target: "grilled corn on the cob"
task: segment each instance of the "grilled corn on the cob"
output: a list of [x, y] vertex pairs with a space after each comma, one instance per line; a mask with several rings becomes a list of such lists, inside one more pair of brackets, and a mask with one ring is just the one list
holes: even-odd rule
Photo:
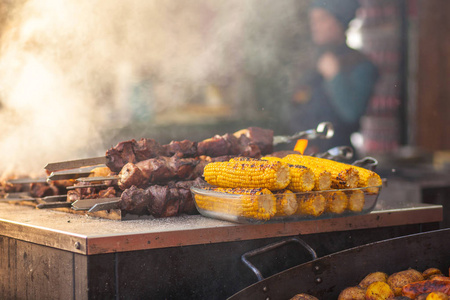
[[348, 209], [351, 211], [355, 212], [359, 212], [363, 210], [365, 203], [365, 195], [363, 191], [358, 189], [354, 190], [348, 191], [348, 201], [349, 199], [348, 205]]
[[231, 215], [238, 216], [261, 220], [267, 220], [274, 216], [276, 212], [276, 200], [274, 195], [268, 189], [260, 188], [251, 189], [243, 188], [207, 188], [207, 190], [223, 193], [225, 194], [210, 195], [200, 194], [195, 195], [195, 199], [198, 207], [204, 210], [217, 212]]
[[378, 187], [382, 185], [382, 180], [380, 176], [376, 173], [370, 170], [360, 167], [354, 167], [358, 170], [359, 174], [359, 178], [358, 187], [369, 187], [366, 192], [375, 194], [379, 192], [379, 188]]
[[310, 193], [312, 194], [304, 195], [299, 195], [298, 198], [298, 213], [301, 214], [315, 216], [315, 217], [319, 216], [325, 211], [326, 205], [326, 201], [323, 195], [318, 193]]
[[283, 190], [274, 192], [276, 199], [276, 216], [289, 216], [293, 214], [297, 211], [298, 207], [297, 197], [296, 196], [292, 191], [287, 190]]
[[331, 174], [325, 170], [323, 170], [316, 168], [310, 168], [304, 165], [298, 164], [293, 160], [285, 160], [281, 158], [275, 157], [263, 157], [262, 160], [275, 161], [283, 161], [289, 164], [290, 171], [291, 177], [291, 182], [286, 189], [297, 192], [302, 192], [314, 190], [326, 190], [330, 188], [331, 184]]
[[266, 188], [270, 190], [278, 190], [286, 188], [290, 181], [290, 173], [288, 165], [282, 162], [276, 161], [250, 160], [246, 161], [235, 160], [231, 159], [229, 162], [215, 162], [207, 164], [204, 169], [204, 178], [209, 184], [221, 187], [240, 188]]
[[348, 205], [348, 198], [346, 194], [344, 192], [340, 191], [335, 191], [331, 192], [327, 192], [325, 195], [325, 198], [327, 202], [326, 207], [326, 212], [338, 214], [344, 213], [343, 212], [347, 209]]
[[331, 173], [332, 180], [331, 187], [334, 189], [357, 188], [359, 181], [359, 173], [357, 169], [353, 166], [347, 164], [334, 161], [327, 159], [303, 155], [295, 154], [291, 154], [282, 159], [285, 161], [291, 163], [291, 161], [301, 165], [303, 165], [311, 169], [318, 168], [321, 170], [325, 170]]

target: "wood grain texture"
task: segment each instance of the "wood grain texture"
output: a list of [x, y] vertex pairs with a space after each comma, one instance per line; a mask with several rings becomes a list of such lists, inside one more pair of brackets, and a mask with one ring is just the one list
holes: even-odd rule
[[417, 138], [418, 146], [429, 151], [446, 150], [450, 149], [450, 140], [449, 136], [450, 130], [450, 86], [449, 82], [450, 76], [450, 40], [447, 33], [450, 32], [450, 20], [448, 13], [450, 10], [450, 2], [438, 0], [420, 0], [419, 17], [418, 63], [417, 92]]

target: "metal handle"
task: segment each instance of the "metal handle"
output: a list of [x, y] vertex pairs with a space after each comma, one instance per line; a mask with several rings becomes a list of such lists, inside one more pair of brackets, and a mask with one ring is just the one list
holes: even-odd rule
[[375, 158], [371, 157], [364, 157], [363, 159], [357, 160], [353, 163], [353, 165], [369, 169], [373, 171], [375, 170], [378, 164], [378, 162]]
[[324, 158], [334, 160], [342, 160], [340, 159], [348, 160], [352, 158], [353, 158], [354, 152], [352, 148], [348, 146], [339, 146], [331, 148], [328, 151], [321, 153], [313, 155], [320, 158]]
[[301, 139], [330, 139], [334, 134], [334, 128], [331, 122], [323, 122], [319, 123], [316, 129], [311, 129], [304, 131], [298, 132], [291, 136], [274, 136], [273, 144], [276, 145], [283, 143], [288, 143], [294, 140]]
[[298, 243], [306, 249], [311, 255], [313, 260], [317, 259], [317, 255], [314, 249], [301, 239], [297, 237], [293, 237], [277, 242], [273, 243], [257, 249], [246, 252], [241, 257], [242, 262], [248, 266], [256, 275], [259, 281], [263, 280], [264, 278], [259, 270], [253, 264], [248, 261], [248, 258], [256, 255], [261, 254], [282, 246], [291, 242], [295, 242]]

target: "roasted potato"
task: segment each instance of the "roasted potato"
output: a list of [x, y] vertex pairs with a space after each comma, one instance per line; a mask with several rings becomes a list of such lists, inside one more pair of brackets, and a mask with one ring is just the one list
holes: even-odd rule
[[364, 300], [365, 298], [365, 289], [362, 288], [358, 286], [353, 286], [355, 287], [349, 287], [341, 291], [341, 292], [338, 297], [338, 300]]
[[431, 279], [436, 276], [443, 276], [443, 274], [439, 269], [435, 268], [430, 268], [422, 272], [422, 274], [425, 280], [430, 279]]
[[401, 271], [393, 274], [388, 277], [387, 282], [387, 283], [393, 291], [396, 297], [397, 296], [401, 296], [402, 294], [402, 290], [403, 286], [413, 282], [419, 281], [424, 279], [422, 273], [417, 271], [417, 270], [412, 269], [408, 269], [408, 270]]
[[394, 297], [394, 293], [390, 286], [385, 282], [374, 282], [368, 286], [365, 295], [365, 299], [368, 300], [385, 300]]
[[366, 289], [371, 283], [376, 282], [387, 282], [388, 274], [387, 274], [383, 272], [375, 272], [368, 274], [359, 284], [360, 288]]
[[290, 300], [319, 300], [319, 299], [313, 296], [307, 294], [301, 293], [302, 294], [298, 294], [291, 298]]
[[441, 292], [431, 292], [426, 298], [426, 300], [449, 300], [449, 296]]

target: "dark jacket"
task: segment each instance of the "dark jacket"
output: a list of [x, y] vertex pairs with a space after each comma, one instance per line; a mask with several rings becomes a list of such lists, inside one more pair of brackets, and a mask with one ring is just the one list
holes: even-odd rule
[[301, 83], [296, 92], [303, 99], [297, 99], [298, 102], [293, 102], [291, 113], [291, 131], [296, 132], [308, 129], [316, 128], [320, 122], [328, 121], [333, 123], [335, 130], [335, 135], [331, 140], [321, 141], [311, 141], [312, 144], [316, 144], [321, 151], [325, 151], [330, 148], [336, 146], [350, 146], [350, 135], [354, 132], [359, 131], [360, 123], [360, 119], [364, 114], [373, 91], [378, 75], [376, 67], [363, 55], [359, 52], [346, 46], [342, 46], [326, 51], [332, 51], [337, 57], [340, 63], [340, 70], [338, 74], [330, 80], [325, 80], [316, 70], [309, 72], [306, 77], [307, 79]]

